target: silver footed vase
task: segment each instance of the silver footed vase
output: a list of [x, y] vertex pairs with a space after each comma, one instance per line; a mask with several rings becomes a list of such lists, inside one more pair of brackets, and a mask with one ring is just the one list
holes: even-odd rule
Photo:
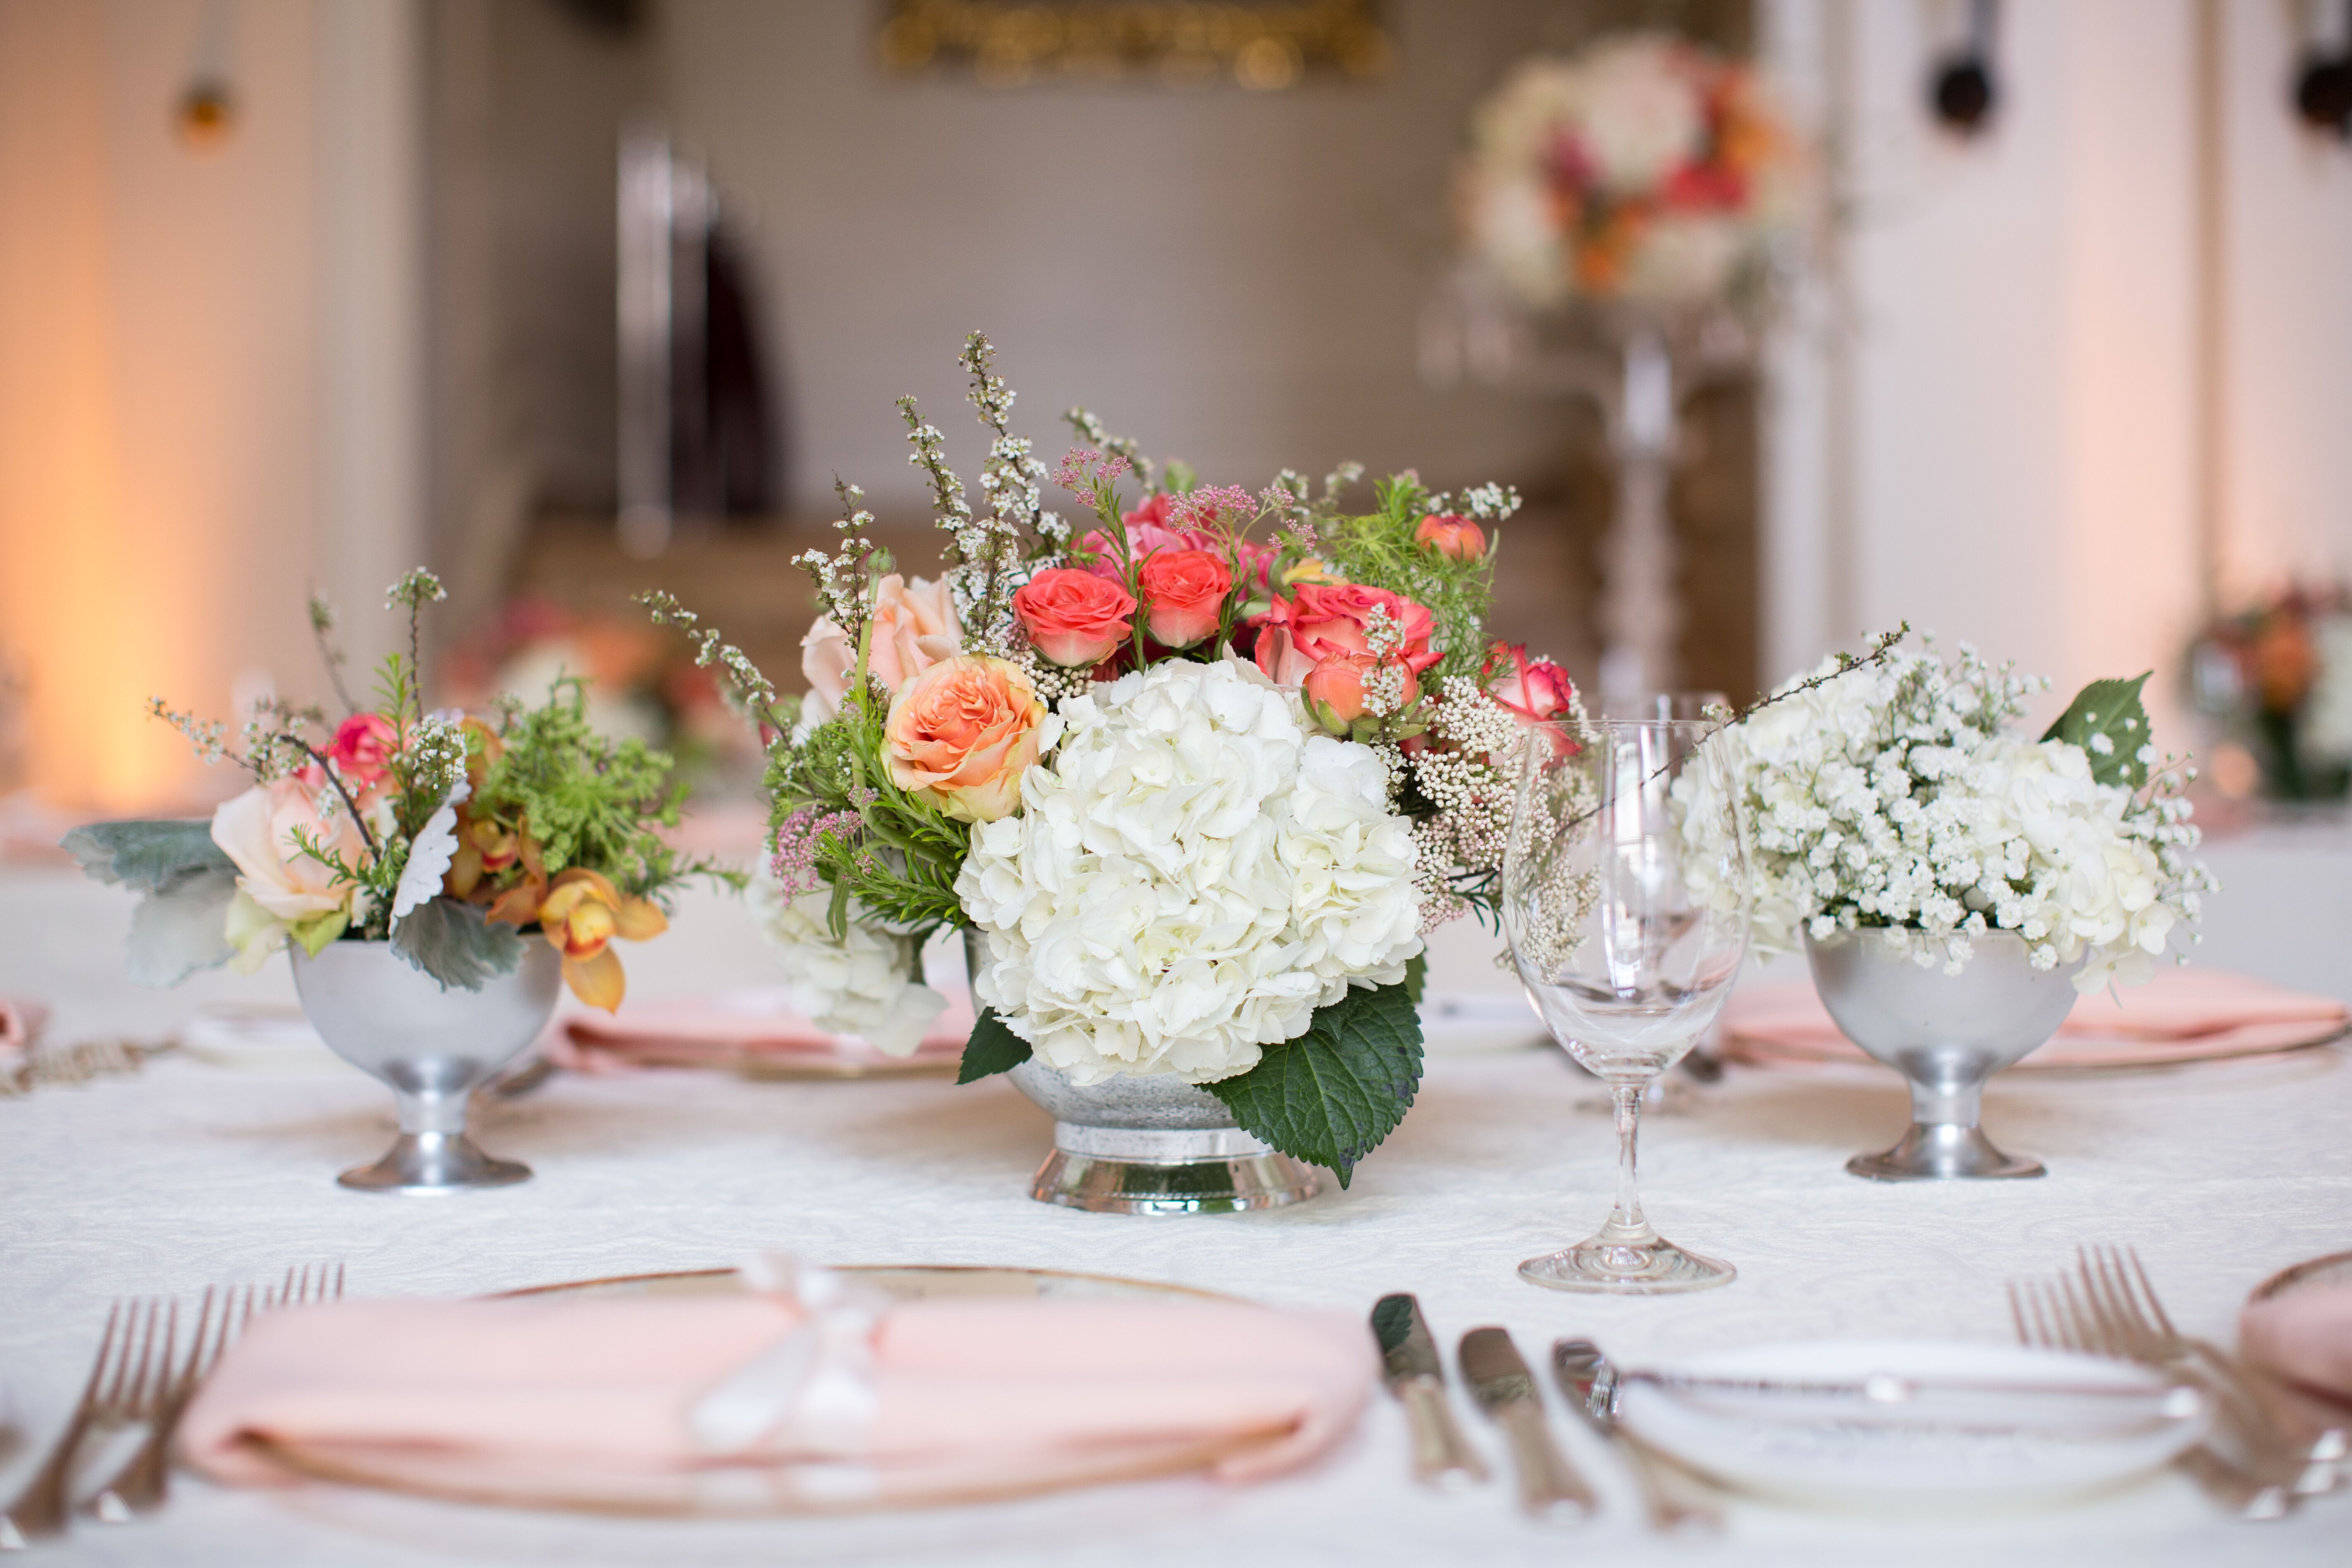
[[1863, 930], [1805, 944], [1818, 993], [1838, 1027], [1867, 1055], [1903, 1074], [1910, 1088], [1914, 1120], [1902, 1140], [1885, 1152], [1855, 1155], [1845, 1167], [1855, 1175], [1884, 1181], [2024, 1178], [2046, 1173], [2041, 1162], [2007, 1153], [1990, 1142], [1980, 1125], [1982, 1089], [1990, 1077], [2021, 1059], [2053, 1036], [2077, 999], [2072, 978], [2081, 963], [2042, 970], [2032, 968], [2024, 939], [2011, 931], [1972, 937], [1972, 956], [1958, 975], [1946, 974], [1940, 961], [1924, 967], [1881, 931]]
[[1075, 1085], [1066, 1074], [1034, 1058], [1013, 1068], [1007, 1075], [1024, 1095], [1055, 1118], [1054, 1148], [1033, 1178], [1030, 1193], [1036, 1200], [1100, 1213], [1139, 1214], [1228, 1213], [1276, 1206], [1311, 1198], [1320, 1188], [1315, 1170], [1243, 1131], [1218, 1099], [1172, 1075], [1121, 1076], [1090, 1087]]
[[385, 942], [335, 941], [312, 958], [297, 947], [289, 949], [295, 983], [305, 1014], [330, 1049], [394, 1090], [400, 1131], [391, 1149], [378, 1162], [341, 1173], [340, 1184], [362, 1191], [422, 1195], [511, 1184], [531, 1177], [528, 1165], [487, 1155], [468, 1136], [472, 1091], [532, 1045], [552, 1015], [562, 984], [561, 956], [550, 943], [532, 939], [515, 972], [488, 978], [478, 990], [447, 987], [398, 956]]

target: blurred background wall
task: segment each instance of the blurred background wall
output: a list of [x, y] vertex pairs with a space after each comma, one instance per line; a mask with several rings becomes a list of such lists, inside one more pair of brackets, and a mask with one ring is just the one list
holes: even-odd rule
[[[822, 532], [833, 472], [867, 486], [887, 524], [919, 542], [924, 520], [890, 399], [913, 391], [968, 467], [978, 447], [951, 362], [966, 330], [993, 333], [1026, 430], [1051, 457], [1070, 402], [1221, 479], [1259, 483], [1280, 465], [1414, 464], [1441, 486], [1502, 478], [1534, 501], [1505, 547], [1509, 634], [1590, 659], [1593, 536], [1609, 501], [1592, 414], [1568, 400], [1425, 385], [1415, 374], [1416, 317], [1448, 246], [1447, 174], [1470, 107], [1517, 57], [1634, 21], [1674, 26], [1774, 61], [1806, 113], [1831, 125], [1841, 219], [1769, 354], [1762, 397], [1735, 384], [1693, 410], [1703, 448], [1677, 490], [1695, 677], [1752, 688], [1903, 616], [2072, 683], [2118, 669], [2170, 671], [2203, 609], [2298, 570], [2340, 573], [2351, 550], [2352, 151], [2292, 120], [2287, 83], [2319, 13], [2289, 0], [2046, 0], [2002, 8], [2000, 109], [1984, 136], [1957, 140], [1925, 115], [1921, 85], [1965, 9], [1948, 0], [1763, 0], [1748, 5], [1400, 0], [1382, 8], [1391, 68], [1367, 83], [1307, 81], [1280, 91], [894, 78], [876, 64], [880, 7], [856, 0], [10, 0], [0, 13], [0, 652], [25, 679], [13, 779], [61, 802], [121, 808], [218, 793], [141, 705], [151, 690], [214, 714], [261, 681], [315, 691], [301, 597], [314, 584], [342, 604], [358, 653], [382, 646], [381, 584], [421, 556], [450, 578], [449, 647], [483, 637], [519, 590], [612, 604], [639, 582], [702, 590], [788, 669], [806, 600], [785, 558]], [[614, 156], [625, 127], [648, 115], [702, 163], [741, 246], [785, 485], [773, 516], [688, 534], [662, 561], [632, 562], [612, 542], [616, 498]], [[189, 84], [211, 70], [235, 89], [229, 133], [201, 146], [174, 128]]]

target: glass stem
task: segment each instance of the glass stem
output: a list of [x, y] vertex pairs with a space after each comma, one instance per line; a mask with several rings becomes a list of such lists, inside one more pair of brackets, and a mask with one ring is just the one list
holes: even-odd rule
[[1647, 1244], [1656, 1239], [1642, 1211], [1637, 1188], [1637, 1145], [1639, 1113], [1644, 1085], [1620, 1083], [1612, 1086], [1619, 1145], [1615, 1204], [1604, 1235], [1613, 1244]]

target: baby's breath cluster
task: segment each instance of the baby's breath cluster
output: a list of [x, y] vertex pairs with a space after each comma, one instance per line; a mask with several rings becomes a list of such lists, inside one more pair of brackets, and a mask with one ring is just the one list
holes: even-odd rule
[[1415, 821], [1416, 879], [1424, 933], [1467, 911], [1473, 905], [1464, 889], [1482, 890], [1500, 866], [1507, 846], [1513, 808], [1512, 782], [1520, 746], [1527, 743], [1517, 720], [1472, 680], [1454, 676], [1444, 680], [1439, 700], [1425, 707], [1428, 723], [1422, 745], [1403, 758], [1413, 791], [1433, 811]]

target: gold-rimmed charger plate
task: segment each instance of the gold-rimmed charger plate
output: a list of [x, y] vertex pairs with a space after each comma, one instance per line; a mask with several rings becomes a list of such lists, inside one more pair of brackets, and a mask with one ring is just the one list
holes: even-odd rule
[[2263, 1301], [2296, 1289], [2321, 1285], [2352, 1285], [2352, 1251], [2346, 1251], [2305, 1260], [2275, 1273], [2258, 1285], [2249, 1297], [2250, 1302]]
[[[716, 1466], [671, 1473], [599, 1471], [571, 1463], [529, 1471], [503, 1466], [498, 1478], [484, 1479], [472, 1455], [405, 1446], [289, 1442], [249, 1436], [244, 1441], [269, 1462], [308, 1479], [438, 1500], [516, 1508], [639, 1516], [722, 1518], [844, 1513], [995, 1501], [1059, 1490], [1192, 1473], [1284, 1438], [1285, 1431], [1264, 1431], [1218, 1436], [1099, 1445], [1040, 1464], [1018, 1455], [933, 1468], [895, 1467], [887, 1472], [845, 1463]], [[1188, 1287], [1064, 1270], [978, 1266], [866, 1265], [839, 1269], [897, 1299], [1177, 1299], [1243, 1304], [1239, 1298]], [[734, 1293], [743, 1289], [737, 1270], [722, 1268], [612, 1276], [500, 1292], [498, 1299], [568, 1295], [683, 1297]]]

